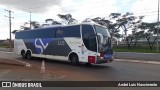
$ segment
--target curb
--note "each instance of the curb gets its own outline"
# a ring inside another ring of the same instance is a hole
[[[124,59],[114,59],[114,61],[123,62],[130,62],[137,63],[150,64],[158,64],[159,66],[160,62],[158,61],[152,61],[140,60],[132,60],[126,59],[128,60]]]

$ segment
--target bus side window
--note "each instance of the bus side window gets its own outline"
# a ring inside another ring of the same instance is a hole
[[[76,25],[78,26],[72,26],[64,27],[57,29],[56,34],[57,39],[58,38],[69,37],[79,37],[80,39],[80,25]]]
[[[95,35],[93,27],[90,25],[82,25],[82,35],[84,44],[88,50],[95,51],[97,51],[96,36],[97,35]]]

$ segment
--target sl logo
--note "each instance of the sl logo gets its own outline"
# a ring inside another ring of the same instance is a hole
[[[36,48],[36,52],[39,54],[42,54],[44,50],[48,47],[48,43],[52,40],[50,39],[44,39],[43,42],[41,38],[36,38],[38,39],[35,39],[34,43]]]

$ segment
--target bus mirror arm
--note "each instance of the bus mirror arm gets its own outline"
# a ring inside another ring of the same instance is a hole
[[[96,35],[100,37],[100,43],[103,43],[103,35],[99,33],[96,33],[98,34]]]

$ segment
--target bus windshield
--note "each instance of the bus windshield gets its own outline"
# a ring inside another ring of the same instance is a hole
[[[96,25],[95,24],[96,32],[101,34],[105,37],[110,37],[109,31],[107,30],[108,29],[103,27]]]
[[[98,46],[98,50],[99,52],[103,52],[107,53],[111,51],[112,51],[111,46],[111,37],[109,32],[108,29],[101,26],[95,25],[96,34],[97,33],[99,33],[103,35],[103,43],[99,43]]]

